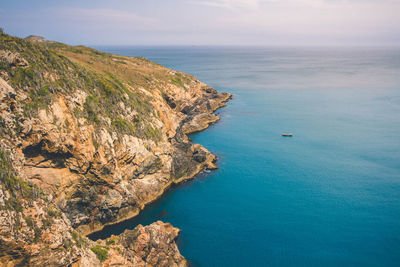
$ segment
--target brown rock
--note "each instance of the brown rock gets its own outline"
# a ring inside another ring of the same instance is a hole
[[[127,230],[119,236],[117,244],[120,244],[123,248],[123,252],[127,257],[129,262],[135,266],[177,266],[181,267],[188,266],[188,263],[180,253],[175,242],[180,230],[174,227],[171,224],[158,221],[156,222],[144,227],[141,225],[137,226],[134,230]]]

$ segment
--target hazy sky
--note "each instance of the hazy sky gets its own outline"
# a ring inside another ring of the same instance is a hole
[[[400,45],[400,0],[194,0],[55,0],[0,0],[0,25],[7,33],[23,37],[32,34],[44,36],[48,39],[60,41],[72,44],[105,45],[254,45],[385,45]]]

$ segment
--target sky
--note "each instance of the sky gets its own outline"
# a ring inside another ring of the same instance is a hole
[[[400,45],[400,0],[86,0],[0,0],[0,25],[6,33],[21,37],[25,37],[32,34],[74,45],[246,45],[266,46],[285,45]]]

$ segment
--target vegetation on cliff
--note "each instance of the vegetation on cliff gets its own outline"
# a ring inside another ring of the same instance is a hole
[[[220,118],[212,113],[229,99],[230,94],[220,93],[202,83],[192,76],[171,70],[142,58],[126,57],[105,53],[81,46],[70,46],[35,36],[21,39],[0,32],[0,213],[0,246],[5,252],[0,257],[0,262],[28,262],[32,265],[56,264],[67,265],[73,262],[83,266],[109,264],[114,261],[129,266],[160,263],[165,266],[176,265],[184,267],[187,263],[179,252],[174,241],[180,230],[161,222],[139,228],[115,239],[94,243],[83,236],[107,225],[135,216],[148,203],[158,198],[171,185],[193,177],[202,170],[216,168],[215,157],[200,145],[191,143],[186,134],[204,129]],[[11,247],[18,251],[18,256],[12,251],[5,247]]]
[[[141,137],[159,139],[159,131],[146,119],[150,116],[157,116],[156,112],[152,115],[153,110],[148,96],[136,90],[130,90],[124,84],[134,87],[141,86],[152,88],[151,72],[143,69],[144,73],[136,72],[131,76],[121,65],[127,65],[124,58],[101,52],[85,47],[73,47],[59,43],[46,41],[38,43],[10,36],[5,34],[0,34],[0,45],[3,55],[0,59],[0,69],[9,75],[10,83],[14,88],[22,89],[29,94],[23,110],[24,114],[30,116],[36,116],[39,109],[48,108],[56,96],[61,94],[70,95],[77,90],[84,90],[87,94],[83,110],[75,110],[76,117],[83,117],[97,125],[105,125],[119,131],[126,132]],[[123,114],[116,106],[121,102],[136,112],[134,121],[127,121],[122,118]],[[129,59],[130,63],[143,62],[149,62],[143,59]],[[107,122],[105,118],[111,118],[111,123]],[[124,83],[119,80],[123,79]]]
[[[35,265],[39,265],[39,263],[58,264],[68,264],[77,260],[87,246],[89,241],[71,228],[68,222],[62,217],[62,213],[58,207],[46,194],[42,192],[38,186],[17,176],[17,172],[14,168],[9,152],[0,147],[0,263],[6,265],[10,264],[22,266]],[[60,258],[54,259],[49,258],[50,253],[51,254]],[[55,232],[56,229],[63,232]],[[32,254],[36,256],[32,259]],[[53,250],[54,254],[49,252]]]

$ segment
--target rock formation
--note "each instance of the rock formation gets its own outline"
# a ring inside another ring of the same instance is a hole
[[[214,155],[200,145],[191,143],[186,134],[202,130],[219,119],[213,112],[224,105],[231,95],[220,93],[189,75],[171,70],[142,58],[131,58],[104,53],[82,46],[74,47],[36,37],[30,37],[25,40],[0,33],[0,151],[1,155],[0,178],[0,262],[11,266],[21,264],[58,266],[62,265],[85,266],[112,266],[120,264],[127,266],[184,266],[188,263],[179,252],[174,241],[180,231],[168,224],[157,222],[145,227],[140,226],[110,240],[90,241],[84,236],[107,225],[136,216],[145,205],[161,196],[169,186],[191,178],[203,170],[216,168]]]

